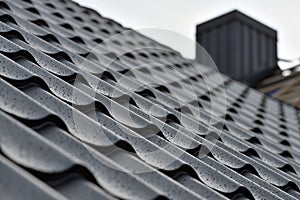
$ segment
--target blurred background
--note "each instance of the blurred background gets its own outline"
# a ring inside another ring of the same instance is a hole
[[[268,0],[205,0],[154,0],[150,1],[132,0],[124,0],[120,1],[114,0],[74,0],[82,5],[90,7],[99,11],[102,15],[113,19],[121,23],[125,26],[135,29],[154,28],[166,29],[180,33],[188,37],[193,40],[195,40],[196,25],[200,23],[230,11],[236,9],[277,30],[278,32],[278,54],[279,58],[289,59],[294,60],[300,58],[300,40],[298,36],[300,35],[300,28],[299,24],[300,14],[299,10],[300,4],[299,0],[276,1]],[[167,36],[153,32],[145,31],[147,35],[179,51],[186,57],[191,58],[195,58],[195,47],[186,45],[180,41],[171,41]]]
[[[179,52],[185,57],[192,59],[196,59],[200,62],[199,50],[196,47],[196,41],[205,48],[214,60],[221,72],[231,77],[280,100],[300,108],[300,72],[300,28],[299,24],[300,14],[300,0],[294,0],[280,1],[262,0],[212,0],[208,1],[200,0],[154,0],[150,1],[130,0],[124,0],[120,1],[112,0],[74,0],[82,5],[97,10],[101,15],[115,20],[127,27],[132,28],[170,47]],[[234,25],[225,20],[221,23],[203,28],[201,24],[222,15],[226,15],[233,10],[237,10],[241,15],[240,17],[246,16],[246,21],[237,18]],[[180,34],[185,37],[175,37],[173,33]],[[219,27],[226,26],[223,32]],[[231,38],[228,45],[228,38],[227,33]],[[201,28],[195,29],[199,23]],[[234,37],[238,38],[233,43]]]

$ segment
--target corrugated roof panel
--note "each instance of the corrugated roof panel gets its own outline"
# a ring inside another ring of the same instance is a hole
[[[194,61],[185,59],[176,52],[146,37],[71,1],[4,1],[0,3],[0,87],[1,91],[0,100],[1,147],[0,172],[5,178],[0,179],[0,184],[8,187],[0,187],[0,194],[5,194],[6,198],[81,199],[165,199],[219,199],[236,198],[295,199],[299,198],[300,174],[299,112],[294,108],[287,106]],[[119,34],[115,39],[109,40],[115,34]]]

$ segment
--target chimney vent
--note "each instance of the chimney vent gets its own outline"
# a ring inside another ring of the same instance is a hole
[[[226,74],[237,80],[253,85],[269,71],[273,70],[277,65],[277,31],[236,10],[235,10],[228,13],[203,23],[198,25],[196,31],[196,41],[209,53],[221,72]],[[196,49],[196,58],[201,64],[201,50],[198,46]]]

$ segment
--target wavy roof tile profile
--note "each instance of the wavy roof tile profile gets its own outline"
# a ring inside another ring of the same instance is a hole
[[[176,52],[142,35],[73,2],[68,0],[59,0],[49,1],[29,0],[7,1],[0,1],[0,137],[0,199],[229,199],[238,198],[261,199],[300,199],[300,158],[299,111],[229,78],[208,67],[184,58]]]

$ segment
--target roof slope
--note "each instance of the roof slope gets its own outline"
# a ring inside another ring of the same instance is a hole
[[[117,199],[198,199],[202,198],[219,199],[233,198],[300,199],[300,159],[299,112],[290,106],[285,105],[225,76],[221,76],[228,97],[224,101],[218,73],[212,69],[183,58],[177,53],[134,31],[122,33],[127,30],[119,24],[73,2],[64,0],[46,1],[34,0],[12,1],[0,1],[0,127],[1,150],[0,161],[0,196],[4,199]],[[114,33],[121,33],[117,38],[107,41]],[[222,107],[226,106],[227,114],[223,116]],[[214,112],[209,108],[213,102]],[[129,52],[133,45],[136,51]]]

